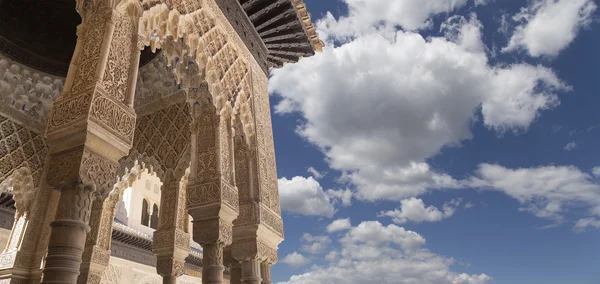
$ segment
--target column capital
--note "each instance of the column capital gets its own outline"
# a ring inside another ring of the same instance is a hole
[[[276,263],[278,259],[277,254],[277,249],[273,247],[266,242],[258,238],[248,238],[250,239],[235,240],[231,246],[231,249],[233,257],[240,262],[251,259],[256,259],[272,264]]]
[[[53,187],[60,190],[67,188],[71,189],[80,187],[84,190],[95,193],[102,198],[106,198],[113,187],[117,180],[115,175],[118,167],[118,163],[107,158],[84,146],[80,146],[69,150],[57,153],[51,154],[49,161],[50,165],[48,169],[48,184]]]

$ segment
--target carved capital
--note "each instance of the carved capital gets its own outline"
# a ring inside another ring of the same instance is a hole
[[[194,221],[193,224],[193,237],[194,241],[202,245],[206,244],[215,243],[220,243],[226,245],[232,244],[232,224],[223,220],[219,218],[206,219],[208,220]]]
[[[255,238],[250,238],[252,239],[237,240],[231,245],[231,249],[232,255],[235,259],[241,262],[252,259],[258,259],[262,261],[273,264],[277,262],[277,249],[272,247],[265,242],[259,239]]]
[[[78,147],[69,151],[52,154],[50,158],[50,165],[48,171],[48,184],[56,188],[61,189],[65,187],[82,186],[89,191],[96,191],[96,195],[106,197],[117,180],[116,175],[118,164],[84,147]]]
[[[156,264],[157,273],[162,276],[174,276],[178,277],[184,274],[184,266],[185,260],[176,259],[172,257],[158,257]]]
[[[90,229],[88,225],[89,221],[92,202],[95,194],[89,188],[80,184],[78,185],[74,185],[63,187],[61,193],[56,215],[56,220],[51,223],[51,227],[60,226],[73,226],[78,227],[87,231]]]
[[[178,229],[174,229],[176,230],[155,231],[153,237],[153,249],[156,253],[165,249],[171,251],[178,249],[188,252],[190,248],[190,234]]]

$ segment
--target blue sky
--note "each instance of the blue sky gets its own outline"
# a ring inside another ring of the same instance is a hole
[[[596,1],[588,0],[304,0],[326,46],[323,53],[271,72],[270,85],[276,155],[286,239],[280,244],[279,261],[272,269],[274,283],[587,283],[600,283],[600,168],[598,144],[600,137],[600,58],[594,54],[600,47],[600,19]]]

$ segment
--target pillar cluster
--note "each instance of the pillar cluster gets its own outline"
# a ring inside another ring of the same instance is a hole
[[[202,284],[222,284],[226,267],[230,269],[231,283],[271,284],[270,267],[277,262],[277,247],[283,239],[283,226],[280,210],[266,73],[239,38],[231,39],[234,27],[223,24],[218,6],[205,4],[212,1],[189,1],[77,0],[77,10],[83,20],[77,28],[77,41],[61,95],[55,100],[46,124],[44,146],[44,174],[36,177],[43,182],[36,186],[31,170],[21,169],[0,185],[9,184],[14,189],[17,212],[9,243],[0,258],[8,260],[0,268],[13,267],[11,283],[101,283],[110,262],[112,229],[117,204],[125,191],[145,170],[156,174],[162,183],[159,213],[153,215],[153,224],[157,223],[152,240],[152,251],[156,258],[156,271],[166,284],[174,284],[183,273],[192,240],[203,247]],[[135,100],[141,49],[149,46],[154,51],[160,49],[166,59],[166,68],[173,72],[179,96],[172,95],[173,101],[160,100],[151,105],[154,111],[140,111]],[[31,234],[32,230],[40,227],[49,228],[41,234]],[[187,228],[188,216],[192,218],[192,229]],[[37,186],[43,190],[32,191]]]

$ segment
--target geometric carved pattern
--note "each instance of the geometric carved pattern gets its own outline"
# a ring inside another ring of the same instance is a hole
[[[10,119],[0,115],[0,182],[6,179],[14,170],[22,167],[26,167],[30,169],[36,188],[39,184],[48,150],[43,136],[24,127],[14,122]]]
[[[189,143],[190,137],[190,116],[185,102],[172,105],[166,108],[145,116],[138,118],[133,149],[145,154],[156,159],[164,170],[176,168]]]

